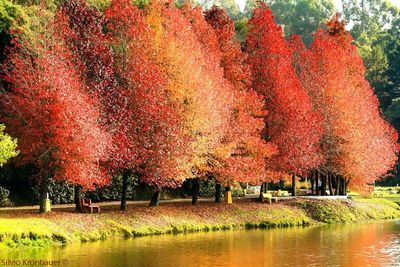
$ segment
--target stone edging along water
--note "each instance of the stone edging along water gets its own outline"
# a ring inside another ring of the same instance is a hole
[[[106,211],[99,214],[82,214],[69,211],[50,213],[42,216],[34,213],[0,213],[0,247],[14,248],[37,246],[67,245],[71,243],[96,241],[116,237],[136,237],[150,235],[170,234],[240,229],[286,227],[322,224],[352,223],[400,218],[400,207],[396,203],[382,199],[333,200],[317,199],[302,199],[298,198],[275,204],[263,204],[252,201],[238,201],[232,205],[217,204],[206,202],[193,206],[188,203],[168,203],[156,208],[148,208],[146,205],[131,207],[125,212],[114,210]]]

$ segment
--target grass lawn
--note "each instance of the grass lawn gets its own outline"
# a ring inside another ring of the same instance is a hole
[[[165,203],[156,208],[149,208],[146,204],[128,206],[128,211],[121,211],[115,206],[103,206],[101,214],[86,214],[78,213],[71,209],[59,209],[47,214],[41,215],[32,210],[12,210],[0,212],[0,247],[44,246],[77,242],[86,242],[115,237],[133,237],[149,235],[183,233],[203,231],[230,230],[234,229],[303,226],[315,224],[332,223],[349,223],[399,218],[400,214],[399,206],[395,203],[384,199],[366,199],[358,198],[354,200],[309,200],[299,199],[270,204],[259,203],[254,200],[236,200],[233,205],[217,204],[210,202],[202,202],[195,206],[188,203]]]

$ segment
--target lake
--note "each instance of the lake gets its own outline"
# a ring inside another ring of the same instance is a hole
[[[220,266],[353,266],[359,267],[366,266],[400,266],[400,220],[395,221],[363,224],[324,226],[297,228],[227,231],[187,234],[156,236],[127,239],[117,239],[52,248],[34,248],[4,251],[0,251],[0,266],[38,266],[51,263],[55,266],[103,267],[124,266]]]

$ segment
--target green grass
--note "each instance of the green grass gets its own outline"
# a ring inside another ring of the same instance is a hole
[[[25,246],[47,246],[50,244],[64,244],[70,241],[68,234],[58,227],[51,222],[45,219],[39,219],[35,218],[29,219],[4,219],[0,218],[0,246],[14,247]]]
[[[400,195],[396,196],[384,197],[382,198],[399,204],[400,204]]]
[[[375,187],[374,192],[370,194],[373,199],[384,199],[389,200],[396,203],[400,204],[400,187]],[[365,198],[356,192],[350,192],[351,193],[347,194],[355,199],[362,198]],[[391,191],[395,191],[399,192],[397,194],[393,194],[389,193]]]
[[[317,221],[329,224],[338,223],[351,223],[363,221],[378,220],[400,218],[400,213],[399,206],[395,203],[391,201],[383,199],[374,199],[358,198],[352,201],[334,200],[308,201],[298,202],[297,205],[302,205],[309,213],[310,217]]]
[[[16,248],[26,246],[38,246],[63,245],[73,242],[88,242],[116,237],[123,237],[127,238],[150,235],[170,234],[254,228],[263,228],[304,226],[318,224],[349,223],[398,218],[400,214],[399,205],[386,199],[370,199],[358,198],[353,200],[298,200],[275,204],[264,204],[246,201],[238,201],[232,205],[208,203],[199,203],[196,207],[186,203],[164,204],[157,208],[149,208],[145,206],[129,206],[127,212],[122,212],[112,207],[105,208],[102,214],[82,214],[69,211],[56,211],[42,216],[36,213],[23,213],[16,211],[0,214],[0,247]]]
[[[377,186],[373,189],[376,191],[388,191],[395,190],[400,191],[400,187],[381,187]]]

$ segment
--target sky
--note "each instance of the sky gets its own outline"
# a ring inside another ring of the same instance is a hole
[[[246,0],[235,0],[238,4],[241,10],[244,10],[244,5],[245,7]],[[333,1],[338,8],[339,12],[341,9],[341,0],[333,0]],[[400,0],[390,0],[390,2],[391,2],[400,8]]]

